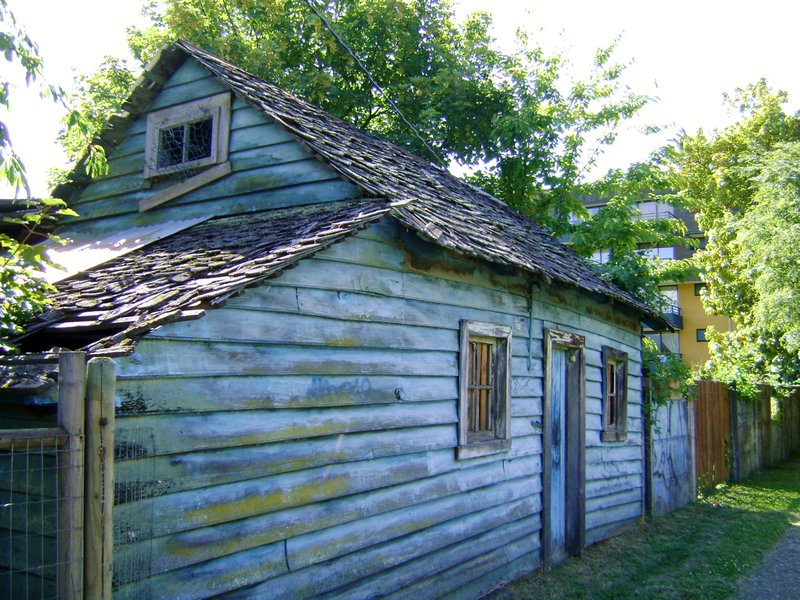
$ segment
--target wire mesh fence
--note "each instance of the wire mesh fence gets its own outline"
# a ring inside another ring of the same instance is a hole
[[[113,577],[115,594],[139,600],[146,600],[154,596],[151,585],[152,563],[152,543],[153,503],[146,500],[158,494],[153,457],[154,451],[153,431],[149,428],[122,428],[115,431],[115,467],[114,506],[125,506],[127,510],[115,512],[114,527],[114,570]]]
[[[81,584],[65,573],[79,572],[82,567],[82,555],[71,556],[59,551],[65,539],[75,533],[74,528],[81,525],[63,517],[65,504],[83,503],[83,498],[65,494],[64,478],[73,476],[83,466],[83,451],[71,445],[69,436],[52,429],[51,434],[17,439],[0,435],[4,443],[0,449],[0,599],[37,599],[73,597]]]

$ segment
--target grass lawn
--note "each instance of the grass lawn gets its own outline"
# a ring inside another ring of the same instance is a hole
[[[493,595],[493,599],[579,598],[586,599],[661,598],[669,599],[700,598],[727,598],[736,593],[738,580],[759,564],[764,555],[782,536],[800,511],[800,456],[762,472],[739,484],[722,485],[690,506],[663,517],[652,519],[614,538],[585,549],[581,557],[568,560],[548,573],[538,573],[513,583]]]

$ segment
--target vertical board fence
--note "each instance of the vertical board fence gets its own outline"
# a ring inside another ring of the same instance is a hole
[[[707,487],[727,481],[740,481],[755,472],[789,458],[800,450],[800,388],[779,394],[768,386],[761,386],[755,399],[744,399],[721,383],[701,380],[696,383],[696,396],[692,401],[672,400],[665,406],[653,407],[647,422],[645,498],[648,512],[658,515],[667,513],[694,500],[698,486]]]
[[[84,352],[62,352],[58,360],[58,427],[0,430],[0,600],[53,598],[73,600],[88,598],[105,600],[111,597],[111,509],[113,499],[114,363],[108,358],[94,359],[86,366]]]
[[[697,381],[697,396],[694,402],[695,414],[695,448],[698,486],[710,486],[727,481],[730,476],[730,461],[732,449],[731,430],[731,409],[727,387],[723,383],[708,381]]]
[[[649,433],[646,449],[647,453],[646,502],[648,513],[656,515],[664,515],[695,500],[697,491],[695,468],[695,454],[694,450],[695,424],[693,407],[691,401],[680,399],[674,399],[665,405],[653,407],[648,415],[648,429]]]
[[[761,386],[757,398],[750,401],[731,395],[733,445],[732,470],[732,479],[738,481],[758,470],[770,466],[788,458],[800,450],[800,390],[794,389],[788,393],[778,394],[770,386]]]

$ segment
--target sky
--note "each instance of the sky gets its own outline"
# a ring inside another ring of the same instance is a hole
[[[618,40],[616,59],[629,64],[623,80],[634,91],[656,98],[637,121],[625,127],[612,151],[606,153],[594,171],[599,174],[609,168],[623,168],[684,131],[724,127],[736,117],[725,109],[722,95],[765,77],[773,88],[789,92],[788,110],[795,111],[800,105],[800,72],[795,64],[800,53],[800,36],[796,34],[800,5],[793,0],[763,0],[759,2],[735,0],[673,0],[665,3],[648,0],[494,0],[454,0],[459,16],[475,10],[487,10],[494,16],[496,36],[501,44],[511,40],[517,26],[522,25],[535,32],[535,39],[549,52],[559,52],[568,58],[573,75],[579,80],[586,72],[596,49]],[[126,56],[125,28],[143,21],[139,11],[143,0],[7,0],[8,5],[41,49],[47,81],[69,89],[76,74],[95,70],[105,55]],[[65,160],[56,139],[64,111],[51,101],[44,101],[22,84],[11,91],[11,111],[0,115],[9,130],[12,142],[26,167],[34,196],[46,195],[47,169],[63,165]],[[650,123],[665,127],[658,136],[645,137],[639,130]],[[14,191],[0,190],[1,196],[10,197]],[[1,69],[10,68],[3,60]]]

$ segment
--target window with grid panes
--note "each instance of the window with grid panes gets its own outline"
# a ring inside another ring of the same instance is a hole
[[[510,363],[511,331],[510,327],[464,320],[461,325],[461,344],[459,406],[459,435],[458,458],[466,458],[505,451],[510,448]]]
[[[603,428],[601,434],[602,441],[625,441],[627,434],[627,379],[628,357],[627,353],[604,345],[602,349],[603,363],[603,392],[604,396],[603,409]]]
[[[145,177],[151,177],[195,171],[201,168],[227,161],[230,124],[230,94],[225,93],[148,113],[145,156]]]

